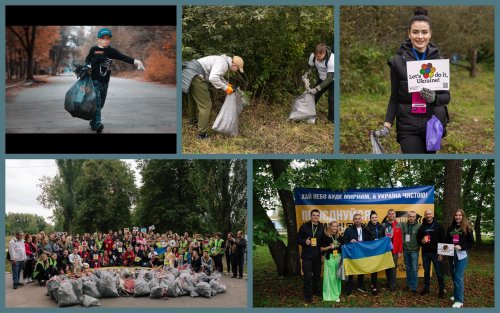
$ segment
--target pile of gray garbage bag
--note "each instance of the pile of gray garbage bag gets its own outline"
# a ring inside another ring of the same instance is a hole
[[[73,306],[78,304],[85,307],[100,306],[100,299],[124,296],[143,297],[148,296],[152,299],[159,299],[165,297],[174,297],[187,296],[196,297],[200,296],[210,298],[215,295],[226,291],[226,286],[222,283],[220,272],[214,272],[209,276],[204,273],[194,273],[188,268],[181,270],[167,267],[162,269],[127,269],[98,270],[86,273],[79,277],[69,277],[62,275],[52,277],[47,283],[47,295],[57,302],[59,307]]]

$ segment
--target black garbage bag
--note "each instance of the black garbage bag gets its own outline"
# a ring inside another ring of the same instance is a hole
[[[164,294],[164,290],[163,287],[159,286],[158,286],[151,288],[150,297],[152,299],[157,299],[162,298]]]
[[[89,74],[83,73],[79,80],[68,90],[65,96],[65,101],[64,105],[66,110],[74,117],[80,118],[86,120],[90,120],[94,118],[96,110],[96,95],[95,88],[93,84],[92,80]]]
[[[212,128],[214,130],[228,136],[237,136],[239,132],[239,116],[243,110],[243,106],[240,95],[237,93],[233,93],[226,96],[225,100],[221,109],[217,116]]]

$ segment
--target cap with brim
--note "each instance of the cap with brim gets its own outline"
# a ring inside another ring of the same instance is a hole
[[[108,35],[110,37],[112,37],[112,33],[110,29],[106,28],[101,28],[103,29],[100,29],[97,35],[98,38],[102,38],[103,36]]]
[[[238,66],[240,72],[243,73],[245,72],[243,70],[244,62],[242,58],[238,56],[235,56],[232,58],[232,62]]]

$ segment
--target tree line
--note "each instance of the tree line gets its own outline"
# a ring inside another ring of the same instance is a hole
[[[52,218],[55,230],[75,233],[114,230],[132,226],[146,227],[155,224],[155,231],[162,232],[169,230],[177,232],[210,232],[220,231],[225,233],[243,229],[246,225],[246,162],[242,160],[138,160],[138,168],[142,177],[140,188],[135,185],[133,172],[130,165],[120,160],[67,160],[56,160],[58,174],[54,177],[42,177],[40,184],[42,191],[37,200],[44,207],[52,210]]]
[[[254,244],[267,244],[280,276],[299,275],[300,271],[297,238],[297,225],[293,195],[293,188],[298,187],[321,188],[329,188],[333,190],[341,190],[361,188],[378,188],[402,186],[433,185],[435,189],[435,216],[446,229],[451,223],[453,211],[458,208],[463,208],[473,224],[476,246],[482,247],[481,235],[485,233],[494,233],[494,203],[495,185],[493,160],[402,160],[257,160],[254,164]],[[287,228],[287,242],[282,240],[267,213],[266,212],[279,209],[283,211],[282,223]]]

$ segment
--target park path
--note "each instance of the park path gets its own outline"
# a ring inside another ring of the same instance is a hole
[[[247,279],[234,279],[222,274],[221,278],[227,289],[226,293],[218,294],[209,299],[202,297],[191,298],[190,296],[186,296],[174,298],[151,299],[148,297],[142,297],[138,298],[130,297],[108,298],[100,299],[101,303],[101,307],[138,307],[147,308],[160,307],[193,308],[215,308],[219,307],[228,308],[247,308]],[[45,295],[47,288],[38,286],[38,283],[31,283],[19,288],[15,290],[12,287],[12,273],[5,273],[5,291],[6,307],[10,308],[14,307],[18,308],[39,307],[37,308],[47,307],[52,308],[57,306],[56,302],[49,297]],[[78,305],[73,308],[82,308]]]
[[[111,77],[106,101],[102,113],[102,121],[105,126],[104,133],[176,133],[177,118],[176,113],[176,87],[124,78]],[[92,133],[87,120],[72,117],[64,108],[64,100],[66,92],[77,80],[73,73],[67,73],[59,76],[49,77],[46,83],[35,84],[31,87],[26,87],[19,90],[9,90],[9,94],[6,98],[6,133]]]

